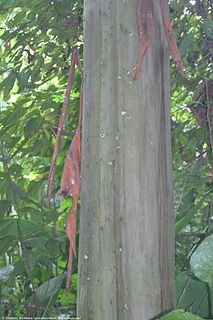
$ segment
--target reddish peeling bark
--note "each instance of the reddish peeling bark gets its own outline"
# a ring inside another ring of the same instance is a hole
[[[152,0],[137,0],[137,11],[136,15],[137,25],[138,30],[140,39],[141,51],[137,64],[134,71],[133,78],[134,80],[138,79],[140,72],[141,66],[145,55],[149,48],[151,43],[151,39],[153,22],[153,4]],[[177,45],[174,33],[169,18],[168,12],[166,7],[165,0],[160,0],[162,19],[166,36],[170,51],[180,73],[184,76],[183,67],[179,51]]]
[[[68,272],[67,282],[66,286],[67,290],[69,289],[72,272],[72,266],[73,256],[77,257],[76,256],[76,215],[77,209],[78,199],[80,192],[80,171],[81,149],[81,133],[82,111],[82,91],[81,89],[80,102],[80,110],[79,115],[78,126],[75,133],[73,138],[66,158],[62,175],[61,183],[61,187],[59,193],[65,196],[71,196],[73,199],[73,203],[68,216],[67,223],[66,233],[70,243],[69,251]],[[59,123],[57,127],[57,133],[56,140],[53,157],[48,179],[48,186],[47,190],[48,200],[48,205],[50,205],[51,192],[53,184],[57,158],[60,150],[60,144],[61,136],[64,131],[64,126],[67,110],[69,103],[72,86],[74,80],[75,68],[76,64],[81,70],[81,66],[77,49],[75,47],[72,52],[72,59],[69,74],[68,82],[66,92]]]

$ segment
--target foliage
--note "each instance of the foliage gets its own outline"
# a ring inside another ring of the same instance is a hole
[[[190,261],[192,271],[197,278],[204,282],[206,282],[211,285],[213,282],[213,266],[212,268],[213,262],[213,233],[212,235],[205,238],[202,242],[196,249],[192,255]]]
[[[0,296],[1,300],[0,317],[25,315],[29,316],[56,315],[68,312],[72,315],[75,307],[75,299],[71,305],[64,297],[65,285],[64,274],[67,270],[68,244],[64,231],[67,217],[67,210],[71,205],[71,201],[58,196],[52,199],[51,208],[46,207],[46,185],[55,140],[52,125],[57,124],[65,92],[71,56],[71,49],[73,45],[77,45],[82,53],[82,1],[49,1],[38,0],[28,1],[15,1],[0,1],[0,8],[1,17],[0,26],[1,42],[0,57],[1,61],[0,70],[1,83],[0,144],[1,155],[0,172],[0,229],[1,247],[0,266],[10,268],[10,264],[15,267],[12,273],[8,271],[7,281],[2,282]],[[78,115],[80,78],[78,73],[73,87],[66,125],[68,130],[71,134],[75,129]],[[62,138],[62,149],[57,164],[57,169],[54,190],[54,195],[59,188],[60,175],[63,167],[64,157],[70,143],[71,136]],[[6,271],[1,271],[1,278],[6,276]],[[76,294],[76,288],[72,288],[71,294]],[[76,261],[74,262],[74,273],[77,269]]]
[[[180,51],[185,69],[186,78],[177,77],[174,64],[172,65],[171,82],[172,95],[171,99],[172,109],[172,135],[173,163],[175,190],[174,194],[176,221],[176,276],[177,298],[177,307],[190,311],[204,318],[213,318],[212,309],[213,298],[212,293],[212,287],[201,281],[206,281],[204,273],[212,272],[212,265],[202,263],[210,258],[204,246],[205,238],[212,234],[213,183],[212,176],[213,152],[213,82],[211,78],[213,32],[213,9],[210,1],[170,1],[170,11]],[[210,237],[208,247],[208,253],[212,245]],[[200,259],[197,258],[200,251]],[[202,275],[198,275],[198,269]],[[201,280],[196,279],[195,276]]]
[[[83,0],[10,0],[0,0],[0,33],[1,37],[0,60],[0,91],[1,96],[0,109],[0,249],[0,317],[9,316],[57,316],[64,313],[73,315],[77,288],[77,275],[73,276],[72,288],[69,294],[65,293],[65,274],[67,270],[68,244],[65,234],[65,227],[68,211],[72,201],[57,195],[51,199],[51,208],[47,207],[46,191],[48,174],[55,140],[54,127],[58,122],[66,87],[70,62],[71,48],[76,44],[82,58],[82,22]],[[177,72],[176,67],[171,60],[171,117],[174,181],[174,196],[176,219],[176,263],[177,307],[192,312],[198,316],[211,319],[213,307],[212,284],[206,284],[212,274],[212,236],[213,180],[212,176],[213,116],[213,83],[211,79],[213,28],[212,18],[213,12],[211,1],[170,0],[170,14],[185,69],[185,78],[181,77]],[[73,86],[66,124],[66,130],[70,134],[62,138],[61,150],[57,163],[53,196],[58,192],[64,160],[70,144],[71,137],[77,126],[80,90],[80,76],[78,72]],[[161,319],[197,319],[188,313],[174,311]],[[74,261],[74,273],[78,270]]]
[[[177,303],[177,307],[186,310],[190,310],[194,314],[198,314],[207,319],[209,315],[209,308],[211,309],[210,303],[213,298],[208,286],[205,282],[200,281],[191,274],[188,274],[185,270],[177,276],[176,281]]]
[[[201,320],[201,318],[197,316],[190,314],[192,313],[186,312],[183,310],[175,310],[177,311],[173,311],[169,314],[165,316],[160,318],[162,320]]]

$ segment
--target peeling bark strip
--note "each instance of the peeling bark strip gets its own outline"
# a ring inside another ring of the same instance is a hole
[[[69,213],[67,222],[66,233],[70,243],[69,254],[68,271],[68,275],[66,287],[67,291],[69,289],[72,272],[72,266],[73,254],[76,258],[76,218],[78,199],[80,192],[80,168],[81,146],[81,134],[82,112],[82,91],[81,89],[80,102],[80,109],[78,125],[75,135],[72,141],[66,158],[61,181],[61,187],[59,193],[73,197],[73,204],[71,208]]]
[[[152,0],[137,0],[137,15],[136,13],[137,26],[140,38],[141,50],[137,65],[134,72],[133,78],[134,80],[138,79],[140,72],[141,66],[145,55],[150,45],[151,40],[151,34],[153,22],[153,7]]]
[[[81,66],[78,54],[77,48],[73,48],[72,53],[71,63],[69,73],[68,82],[66,90],[65,98],[63,104],[62,110],[59,123],[54,150],[51,167],[49,172],[48,181],[47,191],[48,201],[48,206],[50,206],[50,202],[51,194],[52,189],[54,180],[54,173],[55,171],[57,158],[60,150],[60,145],[61,137],[64,127],[65,120],[68,106],[69,105],[71,89],[74,81],[75,65],[77,65],[81,70]]]
[[[70,210],[67,221],[66,233],[70,243],[69,251],[68,272],[67,282],[66,286],[67,290],[69,289],[72,272],[72,264],[73,256],[77,257],[76,256],[76,215],[77,209],[78,199],[80,192],[80,168],[81,146],[81,134],[82,112],[82,90],[81,88],[80,101],[80,108],[78,124],[76,131],[71,143],[65,162],[62,175],[61,182],[61,187],[59,193],[63,195],[70,196],[73,198],[73,204]],[[77,49],[75,47],[72,52],[72,59],[69,74],[68,82],[66,92],[59,123],[53,157],[48,179],[48,186],[47,190],[48,200],[48,205],[50,205],[51,190],[53,185],[56,163],[60,148],[60,142],[61,136],[64,131],[64,124],[69,103],[70,95],[71,90],[74,79],[75,69],[75,64],[82,70]]]
[[[136,16],[138,32],[140,37],[141,51],[137,64],[135,68],[133,76],[133,80],[138,79],[140,72],[141,66],[145,55],[147,51],[150,46],[153,22],[153,4],[152,0],[137,0],[137,11]],[[164,29],[169,47],[170,51],[180,73],[184,76],[183,67],[179,51],[177,45],[174,33],[170,22],[169,17],[165,3],[165,0],[160,0],[161,11]]]
[[[165,0],[160,0],[161,9],[164,28],[168,43],[170,51],[180,73],[184,76],[183,67],[183,66],[180,55],[177,45],[174,33],[172,27],[171,23],[170,23],[168,14],[167,9],[165,4]]]

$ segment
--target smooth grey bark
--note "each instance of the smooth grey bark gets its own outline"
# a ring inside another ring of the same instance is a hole
[[[79,267],[78,316],[83,320],[148,320],[173,308],[174,300],[173,268],[174,264],[174,226],[172,205],[169,97],[169,63],[167,45],[161,19],[159,1],[154,1],[154,20],[152,44],[142,66],[140,80],[132,81],[133,71],[140,52],[139,37],[136,24],[136,0],[84,0],[85,23],[84,28],[84,81],[82,162]]]

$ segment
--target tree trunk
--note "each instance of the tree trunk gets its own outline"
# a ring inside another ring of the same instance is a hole
[[[159,2],[154,0],[154,21],[151,47],[143,62],[140,79],[133,82],[133,73],[140,51],[139,37],[136,24],[136,0],[85,0],[84,63],[84,92],[81,205],[80,226],[78,317],[84,320],[141,320],[158,319],[158,315],[166,312],[174,307],[174,298],[173,268],[174,264],[174,223],[172,206],[169,95],[169,81],[168,50],[162,23]]]

